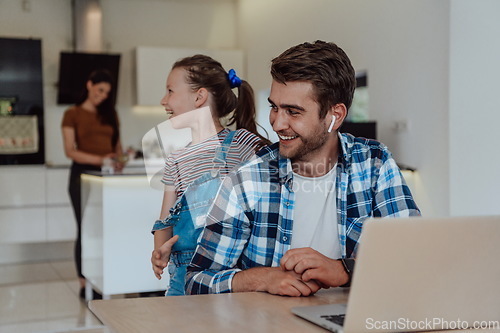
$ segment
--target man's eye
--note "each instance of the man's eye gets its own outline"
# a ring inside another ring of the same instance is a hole
[[[300,113],[291,109],[287,109],[287,113],[293,116],[296,115],[300,114]]]
[[[278,108],[274,105],[269,105],[269,108],[274,111],[278,110],[276,109]]]

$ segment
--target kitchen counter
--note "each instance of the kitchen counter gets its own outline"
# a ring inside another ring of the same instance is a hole
[[[162,280],[157,280],[152,271],[150,259],[153,248],[153,237],[151,231],[154,221],[158,218],[162,203],[163,193],[150,187],[144,169],[138,168],[129,168],[120,173],[108,174],[97,172],[88,172],[82,175],[82,204],[83,210],[82,233],[82,270],[89,283],[87,290],[88,300],[91,294],[91,287],[102,293],[104,298],[110,298],[111,295],[165,290],[168,283],[167,273]]]
[[[131,168],[125,168],[121,171],[119,172],[115,172],[111,173],[99,171],[88,171],[90,170],[83,172],[86,174],[100,177],[104,177],[125,176],[145,176],[146,172],[144,168],[138,167],[135,167]]]

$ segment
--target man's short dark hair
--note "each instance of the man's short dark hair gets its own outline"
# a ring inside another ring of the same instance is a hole
[[[320,107],[320,119],[325,117],[330,107],[340,103],[344,103],[347,109],[351,106],[354,92],[356,85],[355,72],[347,55],[343,50],[334,43],[321,41],[318,40],[313,43],[306,42],[290,48],[277,57],[272,60],[271,69],[271,73],[273,80],[283,84],[287,82],[300,81],[304,81],[312,83],[316,101]]]

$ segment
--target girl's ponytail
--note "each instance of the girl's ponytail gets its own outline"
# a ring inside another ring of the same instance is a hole
[[[230,69],[227,73],[219,62],[208,56],[200,54],[184,58],[176,62],[172,68],[183,67],[187,72],[187,78],[188,82],[194,90],[204,87],[212,94],[217,112],[217,116],[220,118],[226,117],[233,112],[228,124],[230,126],[235,124],[237,129],[243,128],[253,133],[261,138],[263,145],[270,144],[269,140],[259,134],[257,130],[255,101],[253,90],[248,82],[240,79],[237,75],[235,69]],[[233,91],[234,88],[238,88],[238,98]]]
[[[236,128],[243,128],[255,134],[260,137],[265,145],[269,145],[270,141],[259,133],[257,129],[256,114],[256,108],[255,103],[254,92],[252,88],[248,82],[244,80],[241,80],[241,84],[238,88],[238,99],[236,108],[230,125],[234,123],[236,124]]]

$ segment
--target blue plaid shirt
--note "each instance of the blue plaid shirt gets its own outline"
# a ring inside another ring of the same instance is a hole
[[[255,158],[247,162],[225,178],[207,218],[207,224],[187,272],[186,294],[224,293],[230,292],[233,275],[242,270],[260,266],[277,267],[282,257],[290,247],[292,235],[294,200],[294,193],[292,189],[293,175],[291,169],[290,160],[279,155],[278,143],[261,150]],[[337,165],[336,189],[337,193],[338,235],[343,258],[355,257],[364,220],[370,217],[404,217],[420,215],[420,211],[414,201],[397,165],[386,146],[377,141],[354,137],[349,134],[339,134],[341,149]]]

